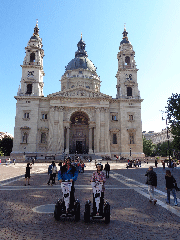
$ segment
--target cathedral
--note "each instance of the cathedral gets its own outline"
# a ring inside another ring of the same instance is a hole
[[[43,79],[45,74],[43,70],[43,62],[44,52],[41,38],[39,36],[39,29],[36,23],[33,34],[25,48],[26,53],[22,66],[22,77],[16,98],[16,112],[14,134],[13,150],[11,154],[14,157],[25,155],[30,157],[45,158],[53,156],[57,159],[64,154],[91,154],[102,156],[112,156],[117,155],[123,157],[140,157],[144,156],[143,152],[142,133],[141,110],[141,99],[137,81],[137,69],[135,59],[134,61],[135,52],[128,38],[126,28],[124,28],[122,41],[120,42],[119,51],[117,55],[118,63],[118,68],[116,76],[117,80],[117,93],[115,98],[100,92],[100,79],[96,72],[96,68],[91,60],[88,59],[88,55],[85,49],[86,45],[82,38],[82,34],[77,46],[74,59],[69,62],[65,68],[65,72],[61,78],[61,91],[44,96],[43,91],[44,84]]]

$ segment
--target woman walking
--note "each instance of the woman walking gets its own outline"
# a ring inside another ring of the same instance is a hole
[[[165,176],[166,182],[167,198],[167,204],[170,204],[170,194],[171,190],[174,198],[174,204],[175,206],[179,205],[177,203],[176,192],[175,185],[176,181],[174,177],[171,174],[170,170],[166,170],[166,174]]]

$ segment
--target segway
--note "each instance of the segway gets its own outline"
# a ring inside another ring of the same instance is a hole
[[[104,183],[96,181],[98,182],[91,182],[92,187],[93,191],[93,211],[91,214],[91,202],[92,201],[88,200],[85,205],[84,220],[86,223],[89,222],[90,222],[90,218],[95,219],[101,219],[105,218],[105,222],[107,225],[110,221],[110,206],[108,202],[106,201],[104,204],[104,199],[102,195],[105,194],[102,192],[102,188],[103,184]]]
[[[63,199],[58,200],[55,206],[54,215],[54,217],[57,221],[60,220],[61,216],[63,218],[71,217],[75,216],[75,221],[79,221],[80,219],[80,204],[79,200],[75,200],[75,198],[72,206],[70,200],[71,196],[71,192],[74,191],[73,188],[72,182],[66,181],[61,183],[61,187],[63,195]],[[74,194],[73,197],[74,199]]]

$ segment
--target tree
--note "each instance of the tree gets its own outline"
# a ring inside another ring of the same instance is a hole
[[[167,119],[169,120],[170,126],[170,130],[174,137],[173,144],[175,150],[178,151],[180,150],[180,94],[176,94],[178,93],[174,94],[171,94],[173,95],[169,98],[168,98],[166,110],[167,114]]]
[[[171,142],[169,142],[169,149],[168,146],[168,142],[166,141],[167,142],[158,143],[155,148],[154,155],[156,156],[160,156],[165,157],[169,155],[169,150],[170,152],[171,157],[173,154],[173,150],[172,152],[173,147],[173,143]]]
[[[154,156],[153,152],[154,153],[155,146],[150,138],[148,141],[144,136],[143,138],[143,151],[146,156]]]
[[[9,156],[12,151],[13,143],[13,139],[8,136],[6,136],[1,140],[0,141],[0,153],[1,151],[4,155],[5,156]]]

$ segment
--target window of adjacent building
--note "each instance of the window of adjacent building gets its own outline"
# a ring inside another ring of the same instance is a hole
[[[46,143],[46,133],[41,133],[41,143]]]
[[[117,144],[117,134],[114,133],[113,136],[113,144]]]
[[[24,118],[30,119],[29,118],[29,112],[25,112],[24,114]]]
[[[23,134],[22,141],[23,143],[27,143],[28,134],[25,132]]]
[[[134,135],[135,134],[131,133],[130,132],[129,137],[130,144],[134,144]]]
[[[129,120],[132,121],[133,119],[133,115],[129,115]]]
[[[47,119],[47,114],[42,114],[42,119]]]
[[[32,92],[32,84],[27,84],[27,90],[26,94],[31,94]]]
[[[131,87],[127,87],[127,96],[132,96],[132,88]]]
[[[30,56],[30,62],[35,62],[35,53],[31,53]]]

